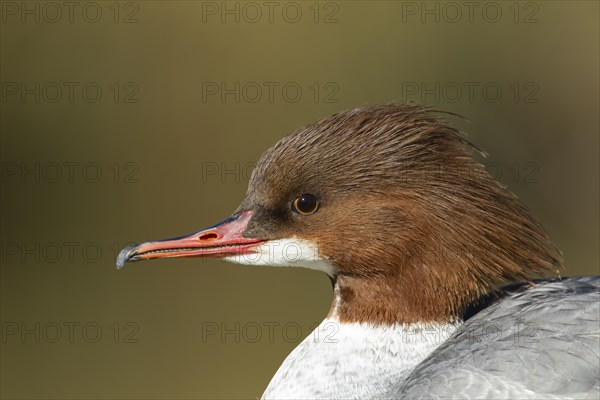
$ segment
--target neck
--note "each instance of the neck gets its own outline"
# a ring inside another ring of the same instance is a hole
[[[459,322],[449,323],[410,323],[376,324],[365,322],[344,322],[334,317],[328,317],[288,356],[272,379],[263,396],[264,399],[309,398],[378,398],[386,395],[385,389],[391,385],[400,381],[453,333],[460,324]],[[332,313],[336,311],[334,302]]]
[[[416,324],[428,321],[443,325],[452,323],[460,319],[460,312],[463,307],[456,304],[460,302],[465,305],[475,297],[476,292],[471,296],[453,299],[449,290],[428,290],[428,283],[415,281],[408,273],[405,279],[392,279],[388,276],[359,277],[344,275],[337,276],[334,282],[334,300],[328,318],[337,319],[344,323],[367,322],[376,325],[409,324]],[[439,288],[444,288],[444,284],[434,282]]]

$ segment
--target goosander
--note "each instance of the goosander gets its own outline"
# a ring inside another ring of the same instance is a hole
[[[343,111],[289,134],[262,155],[251,176],[247,193],[239,208],[223,222],[187,236],[138,244],[122,249],[116,264],[121,269],[126,262],[170,257],[219,257],[232,262],[252,265],[297,266],[324,271],[332,282],[334,298],[327,318],[285,359],[263,394],[263,399],[421,399],[456,398],[533,399],[600,398],[600,276],[538,279],[529,277],[562,269],[562,256],[544,230],[512,192],[495,180],[472,156],[477,149],[456,129],[445,123],[439,113],[421,106],[389,104]]]

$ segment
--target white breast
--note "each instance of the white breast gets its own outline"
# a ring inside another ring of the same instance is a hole
[[[262,399],[337,398],[373,398],[381,396],[390,385],[396,384],[411,370],[423,360],[452,334],[460,324],[413,324],[375,325],[352,323],[340,323],[335,319],[326,319],[288,356],[272,379],[264,394]]]

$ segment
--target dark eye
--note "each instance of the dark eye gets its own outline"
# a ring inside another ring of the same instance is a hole
[[[318,209],[319,203],[317,197],[311,194],[303,194],[298,197],[292,202],[292,209],[293,211],[303,215],[308,215],[314,213]]]

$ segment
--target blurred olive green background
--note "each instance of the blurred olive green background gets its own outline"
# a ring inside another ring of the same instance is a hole
[[[290,131],[342,109],[396,100],[424,103],[465,116],[471,121],[453,120],[478,145],[489,151],[488,168],[530,207],[565,254],[568,275],[597,274],[599,263],[599,7],[596,1],[480,2],[470,15],[464,3],[367,1],[245,3],[237,2],[152,1],[76,3],[70,16],[67,6],[3,1],[1,35],[1,147],[2,173],[1,208],[1,398],[151,399],[250,398],[259,397],[284,357],[327,313],[332,295],[328,279],[317,271],[238,266],[217,261],[170,260],[133,264],[118,272],[114,265],[117,250],[127,243],[187,234],[229,216],[245,194],[249,168],[269,146]]]

